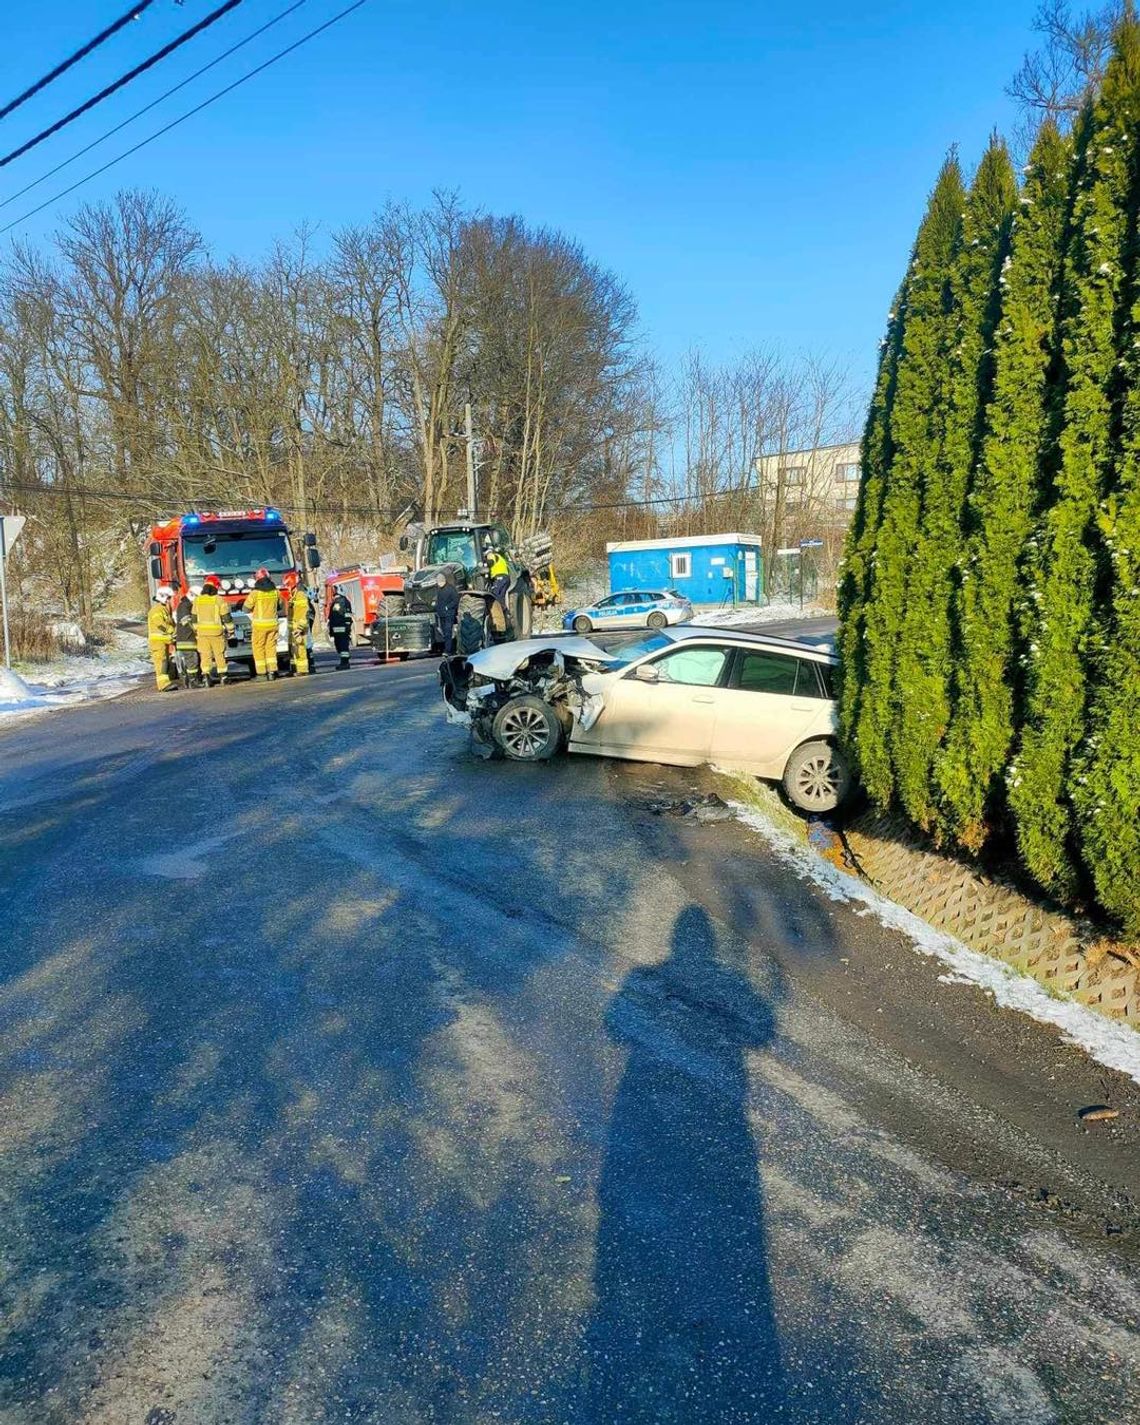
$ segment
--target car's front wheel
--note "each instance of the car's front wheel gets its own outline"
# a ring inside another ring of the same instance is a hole
[[[586,615],[578,615],[573,622],[573,628],[576,633],[581,634],[586,634],[590,632],[592,628],[591,620]]]
[[[825,741],[811,741],[797,748],[788,759],[783,776],[783,786],[790,801],[799,809],[807,813],[822,814],[836,810],[847,798],[851,785],[851,773],[846,759],[839,749]]]
[[[652,629],[657,630],[665,628],[667,624],[667,620],[664,614],[659,611],[654,611],[648,615],[647,622],[647,626]]]
[[[562,726],[554,710],[539,698],[531,695],[523,695],[510,700],[500,708],[493,721],[492,732],[495,743],[510,760],[539,761],[551,759],[558,752],[562,739]]]

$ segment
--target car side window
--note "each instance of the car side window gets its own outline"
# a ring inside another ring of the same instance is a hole
[[[798,672],[801,666],[800,660],[792,656],[767,651],[739,652],[730,682],[732,687],[745,691],[790,696],[796,695]],[[808,678],[798,679],[805,695],[818,696],[811,668],[806,668],[813,691],[807,695]]]
[[[596,607],[600,609],[612,608],[621,604],[625,596],[623,595],[612,595],[598,601]]]
[[[702,647],[675,649],[654,660],[653,665],[661,682],[686,685],[711,687],[717,685],[723,671],[727,655],[726,648]]]

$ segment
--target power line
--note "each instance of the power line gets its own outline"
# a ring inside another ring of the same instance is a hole
[[[0,109],[1,120],[55,80],[124,27],[138,17],[153,4],[155,0],[139,0],[132,8],[35,83]]]
[[[25,482],[3,482],[0,491],[43,495],[83,497],[123,503],[169,506],[174,502],[168,491],[143,491],[125,493],[116,489],[85,486],[47,486]],[[759,493],[757,485],[745,485],[714,492],[703,496],[684,494],[644,499],[607,502],[590,502],[561,507],[552,514],[579,514],[651,507],[697,501],[702,502],[736,496]],[[339,515],[398,516],[408,508],[407,501],[397,506],[387,507],[347,505],[342,504],[293,506],[273,502],[273,507],[283,513],[334,516]],[[235,497],[231,492],[217,491],[224,496],[219,505],[232,504]],[[207,504],[205,500],[195,496],[192,502],[198,505]]]
[[[4,208],[69,166],[89,152],[244,47],[308,2],[308,0],[295,0],[292,4],[216,57],[147,104],[21,189],[0,201],[0,209]]]
[[[0,236],[24,222],[142,149],[200,112],[363,6],[368,0],[355,0],[352,4],[245,74],[89,174],[0,229]]]
[[[6,166],[62,129],[112,95],[218,21],[226,14],[241,4],[244,0],[227,0],[197,23],[66,115],[0,159],[0,168]]]

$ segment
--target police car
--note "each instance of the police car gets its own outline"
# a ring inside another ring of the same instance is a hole
[[[593,605],[567,612],[563,619],[563,628],[585,635],[593,630],[650,628],[659,629],[690,621],[694,610],[688,599],[675,591],[628,591],[610,595]]]

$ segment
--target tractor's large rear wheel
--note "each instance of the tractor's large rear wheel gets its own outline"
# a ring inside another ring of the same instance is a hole
[[[510,607],[511,621],[516,639],[528,639],[531,635],[533,624],[533,601],[529,589],[517,588],[510,596]]]

